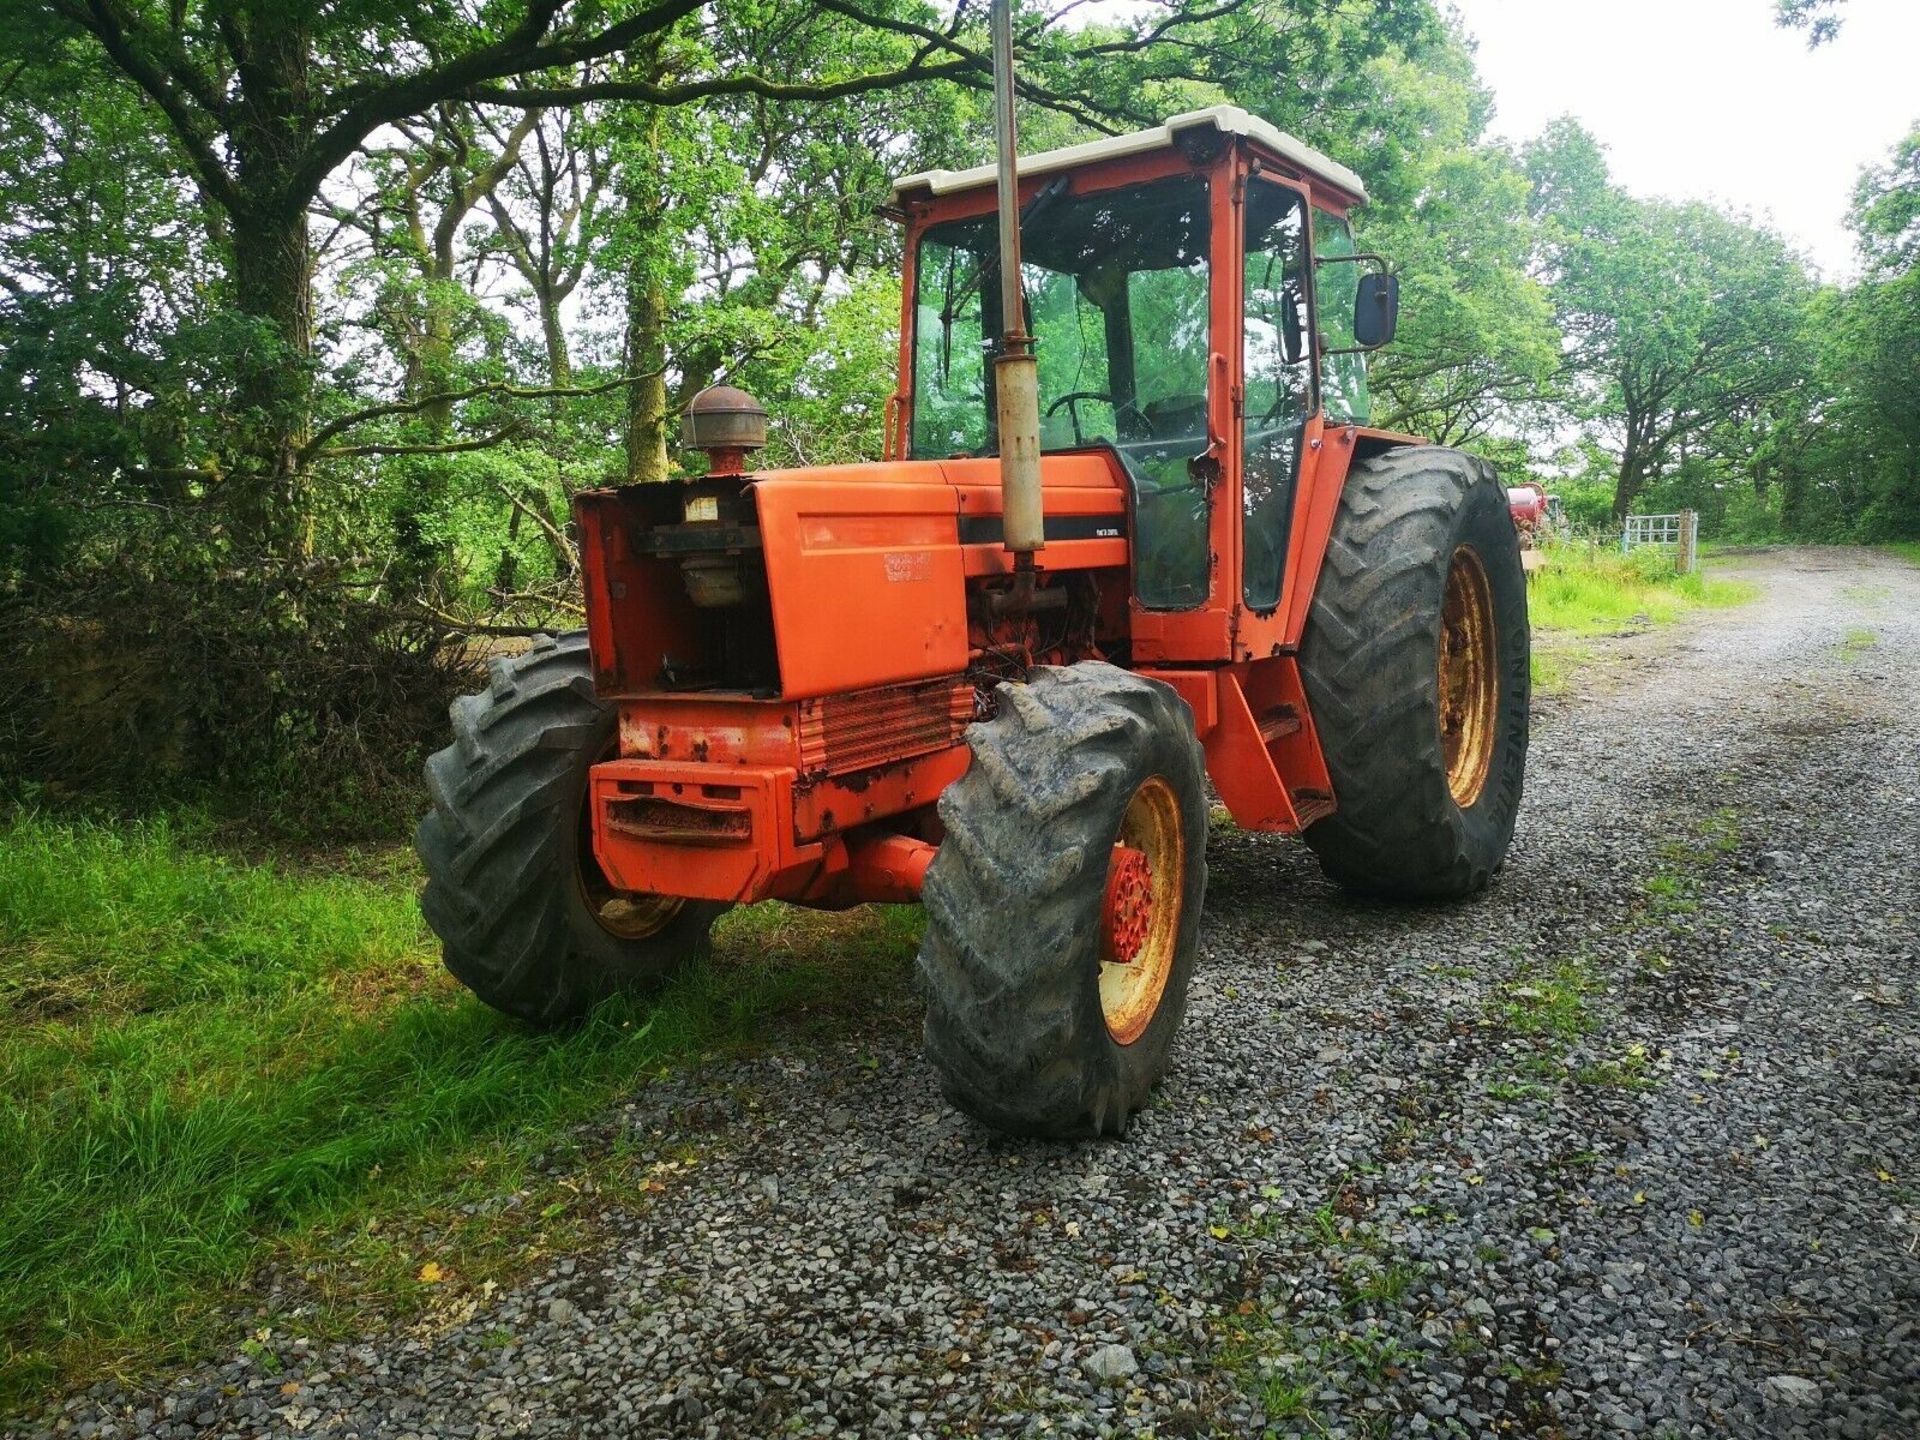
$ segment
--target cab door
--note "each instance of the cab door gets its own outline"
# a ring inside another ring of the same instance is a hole
[[[1242,209],[1241,346],[1237,412],[1241,458],[1241,567],[1239,604],[1244,607],[1238,632],[1275,613],[1281,604],[1303,467],[1317,402],[1312,345],[1311,250],[1307,197],[1300,189],[1255,175],[1248,180]]]

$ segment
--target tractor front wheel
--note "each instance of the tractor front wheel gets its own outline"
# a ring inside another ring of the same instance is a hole
[[[1521,795],[1529,730],[1529,637],[1525,577],[1505,491],[1488,462],[1451,449],[1409,446],[1357,463],[1347,480],[1303,638],[1301,670],[1339,808],[1304,832],[1326,875],[1350,891],[1392,898],[1455,899],[1482,890],[1505,859]]]
[[[427,875],[421,910],[441,941],[447,969],[488,1005],[518,1018],[543,1025],[575,1018],[612,993],[645,991],[706,948],[711,927],[725,905],[670,897],[624,895],[611,888],[593,855],[586,801],[590,768],[616,752],[617,713],[598,699],[592,685],[585,633],[540,638],[522,655],[492,661],[489,691],[456,699],[451,709],[455,741],[429,759],[425,775],[434,807],[417,827],[416,846]]]
[[[938,802],[945,835],[922,889],[928,924],[918,963],[929,993],[925,1046],[949,1100],[994,1128],[1025,1135],[1076,1137],[1120,1132],[1166,1069],[1197,949],[1205,879],[1206,805],[1202,756],[1189,709],[1169,687],[1103,663],[1036,668],[1029,683],[999,686],[998,715],[968,730],[973,763]]]

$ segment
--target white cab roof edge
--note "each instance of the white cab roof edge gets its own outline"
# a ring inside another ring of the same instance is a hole
[[[1363,181],[1355,172],[1238,106],[1220,105],[1176,115],[1156,127],[1019,158],[1020,176],[1045,174],[1102,161],[1174,147],[1179,132],[1210,126],[1226,135],[1247,137],[1311,173],[1364,201],[1367,197]],[[990,164],[959,171],[938,169],[902,177],[893,183],[896,201],[921,190],[941,195],[992,185],[997,177],[996,167]]]

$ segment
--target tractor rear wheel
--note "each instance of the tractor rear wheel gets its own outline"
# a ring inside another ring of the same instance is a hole
[[[1197,949],[1205,880],[1206,805],[1202,756],[1189,709],[1169,687],[1102,663],[1036,668],[1029,683],[1000,685],[998,715],[968,730],[973,763],[938,802],[945,835],[922,889],[928,924],[918,963],[930,995],[924,1042],[947,1096],[958,1108],[999,1129],[1026,1135],[1074,1137],[1121,1131],[1166,1069]]]
[[[1409,447],[1356,463],[1346,483],[1303,639],[1300,666],[1339,808],[1304,832],[1326,875],[1347,889],[1386,898],[1455,899],[1481,890],[1504,861],[1520,802],[1529,729],[1529,638],[1525,576],[1505,491],[1487,461],[1440,447]]]
[[[427,875],[421,910],[440,939],[447,968],[488,1005],[518,1018],[543,1025],[575,1018],[612,993],[643,991],[707,948],[709,931],[725,905],[667,897],[621,895],[612,889],[593,856],[586,802],[590,767],[616,752],[617,712],[597,699],[590,676],[586,635],[581,632],[539,639],[520,656],[493,660],[489,691],[456,699],[451,708],[455,742],[429,758],[425,773],[433,807],[417,827],[416,846]]]

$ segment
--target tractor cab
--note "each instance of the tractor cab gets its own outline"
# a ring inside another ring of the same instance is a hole
[[[1392,336],[1395,286],[1354,243],[1347,212],[1366,195],[1356,174],[1235,106],[1178,115],[1155,129],[1028,157],[1020,161],[1023,327],[1037,350],[1042,454],[1103,449],[1119,463],[1130,491],[1134,604],[1142,611],[1275,615],[1285,595],[1305,464],[1332,425],[1352,440],[1372,419],[1363,352]],[[997,453],[994,341],[1006,329],[997,277],[995,169],[911,175],[894,188],[909,227],[898,421],[889,440],[897,458],[940,459]],[[1224,653],[1166,658],[1228,659]]]

